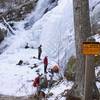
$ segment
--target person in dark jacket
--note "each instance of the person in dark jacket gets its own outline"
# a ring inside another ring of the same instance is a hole
[[[48,64],[48,59],[46,55],[43,62],[44,64],[44,73],[47,73],[47,70],[46,72]]]
[[[42,51],[42,46],[41,44],[38,48],[38,58],[40,61],[41,57]]]

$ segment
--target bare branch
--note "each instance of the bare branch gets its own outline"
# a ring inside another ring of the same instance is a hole
[[[11,33],[11,34],[15,35],[14,31],[11,27],[7,22],[3,16],[2,18],[5,26]]]

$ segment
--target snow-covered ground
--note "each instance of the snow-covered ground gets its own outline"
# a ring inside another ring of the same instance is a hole
[[[56,7],[49,11],[41,18],[37,21],[35,23],[32,27],[31,29],[27,30],[24,29],[24,25],[27,21],[27,19],[23,21],[17,22],[16,21],[15,26],[17,30],[15,31],[15,35],[11,35],[5,38],[5,40],[1,43],[0,48],[0,49],[6,46],[8,47],[1,52],[3,52],[0,56],[0,94],[4,94],[18,96],[28,95],[34,93],[35,93],[36,89],[32,87],[32,82],[29,81],[32,80],[37,76],[36,70],[40,70],[40,73],[43,73],[43,60],[44,56],[48,56],[49,62],[48,68],[55,64],[59,64],[60,66],[60,71],[62,72],[65,67],[65,65],[67,61],[71,55],[75,54],[74,36],[73,11],[72,0],[59,0],[58,4]],[[55,87],[51,90],[54,94],[51,99],[49,100],[55,100],[53,98],[60,94],[60,93],[64,92],[64,90],[71,88],[72,85],[73,84],[66,81],[63,81],[59,86]],[[37,57],[38,53],[37,48],[41,43],[42,45],[42,60],[40,61],[36,59],[33,59],[33,56]],[[36,63],[40,66],[37,68],[32,69],[29,67],[32,67],[34,63]],[[20,66],[19,65],[15,65],[21,60],[23,60],[24,64]],[[31,47],[27,49],[24,48],[27,43]],[[55,93],[55,90],[60,91]]]

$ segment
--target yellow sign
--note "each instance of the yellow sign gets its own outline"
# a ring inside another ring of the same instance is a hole
[[[99,55],[100,53],[100,43],[98,42],[83,42],[82,47],[82,53],[86,55]]]

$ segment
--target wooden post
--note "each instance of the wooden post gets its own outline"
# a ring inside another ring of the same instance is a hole
[[[93,86],[95,79],[95,73],[94,60],[94,55],[86,55],[85,58],[85,76],[84,89],[84,96],[83,100],[93,100],[93,96],[92,98],[93,94],[93,90],[94,84]],[[92,40],[89,41],[96,41],[92,39]]]
[[[84,89],[84,99],[82,100],[93,100],[92,96],[93,94],[93,84],[95,77],[94,72],[95,74],[95,68],[93,63],[94,59],[93,61],[94,57],[93,55],[86,55],[86,59],[85,70],[85,76]]]

